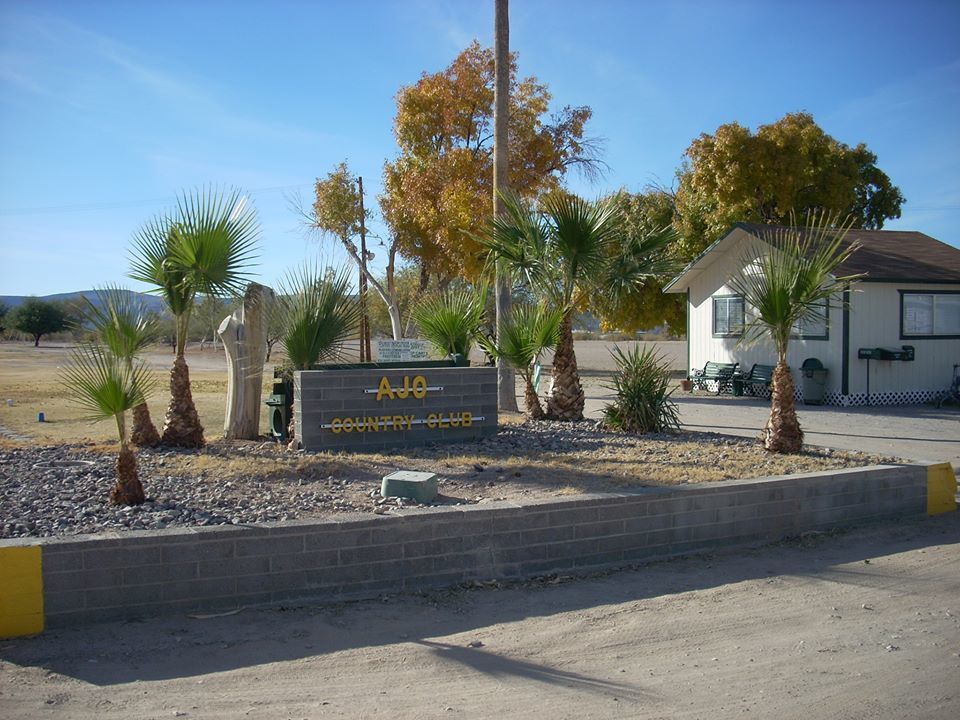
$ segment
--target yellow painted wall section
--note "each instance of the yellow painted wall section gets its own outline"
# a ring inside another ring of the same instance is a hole
[[[958,487],[956,477],[952,467],[948,462],[928,465],[927,484],[927,511],[929,515],[938,515],[957,510],[956,496]]]
[[[44,628],[42,563],[42,551],[39,546],[0,548],[0,639],[40,633]]]

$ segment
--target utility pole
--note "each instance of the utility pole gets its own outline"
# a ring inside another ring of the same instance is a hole
[[[508,153],[509,131],[510,56],[509,43],[509,13],[508,0],[495,0],[495,97],[494,144],[493,210],[495,215],[502,215],[506,210],[499,194],[507,189],[509,180],[509,157]],[[518,411],[516,396],[515,375],[513,368],[500,358],[497,362],[498,394],[498,408],[504,411]],[[502,338],[501,329],[510,312],[512,303],[511,284],[498,261],[495,286],[497,338]]]
[[[372,360],[371,353],[371,344],[369,322],[367,311],[367,258],[365,221],[364,194],[362,177],[358,177],[358,183],[360,206],[360,254],[361,260],[359,289],[361,310],[360,331],[360,362],[368,362]]]

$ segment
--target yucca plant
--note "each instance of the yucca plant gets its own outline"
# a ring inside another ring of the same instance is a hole
[[[83,408],[89,412],[88,418],[94,420],[114,418],[121,447],[116,463],[116,483],[109,498],[113,503],[123,505],[136,505],[144,502],[145,494],[138,476],[136,456],[129,442],[126,419],[126,413],[144,402],[152,390],[154,379],[143,362],[129,362],[96,345],[82,345],[71,353],[70,362],[62,372],[61,380],[71,397]]]
[[[448,289],[442,293],[422,300],[412,311],[412,319],[419,329],[422,336],[432,344],[443,355],[460,354],[467,358],[484,320],[487,289],[484,285],[473,289],[464,288]]]
[[[114,285],[96,289],[96,303],[84,296],[84,317],[93,327],[99,340],[112,355],[126,363],[132,371],[134,360],[160,335],[159,318],[131,291]],[[160,437],[152,421],[148,407],[145,402],[133,407],[131,443],[143,447],[151,447],[160,443]]]
[[[634,346],[625,351],[615,345],[611,352],[617,367],[610,389],[615,392],[615,400],[603,409],[604,425],[615,430],[640,433],[677,431],[680,425],[677,406],[671,398],[673,390],[670,386],[670,368],[667,362],[651,348]]]
[[[815,320],[824,305],[837,305],[841,292],[862,276],[837,274],[839,269],[859,247],[845,239],[852,223],[828,214],[811,214],[805,228],[772,226],[758,235],[767,246],[742,257],[741,271],[729,279],[729,286],[743,298],[749,317],[740,343],[749,344],[766,337],[772,341],[778,356],[771,387],[771,414],[762,433],[763,445],[770,451],[782,453],[800,452],[803,442],[803,433],[796,414],[794,380],[787,362],[787,352],[791,335],[800,321]]]
[[[495,359],[506,361],[516,369],[525,382],[525,403],[528,416],[535,420],[544,418],[545,414],[533,383],[534,365],[539,355],[557,344],[565,311],[560,308],[549,308],[544,304],[516,304],[502,324],[496,342],[481,334],[476,337],[486,353]]]
[[[222,193],[211,189],[191,195],[181,195],[174,211],[150,220],[135,234],[130,277],[154,286],[168,306],[176,324],[175,359],[170,378],[170,401],[166,414],[162,440],[166,444],[185,447],[201,447],[204,443],[203,430],[192,397],[188,368],[184,355],[190,316],[198,294],[214,296],[241,296],[248,277],[245,270],[252,262],[260,229],[255,211],[247,203],[246,197],[236,190]]]

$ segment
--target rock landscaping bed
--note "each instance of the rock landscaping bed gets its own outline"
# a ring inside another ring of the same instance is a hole
[[[474,504],[498,500],[518,501],[638,487],[771,476],[892,462],[896,459],[813,447],[799,455],[780,456],[765,452],[757,441],[702,433],[635,436],[610,433],[591,420],[574,424],[542,421],[504,425],[497,437],[475,442],[382,453],[339,454],[291,452],[272,442],[215,442],[200,451],[157,449],[138,452],[140,475],[149,501],[133,508],[111,506],[107,500],[114,481],[115,448],[105,445],[32,446],[20,441],[0,442],[0,537],[48,536],[171,527],[242,524],[303,518],[324,518],[339,514],[417,512],[416,503],[379,497],[381,476],[399,469],[432,471],[440,475],[438,505]]]

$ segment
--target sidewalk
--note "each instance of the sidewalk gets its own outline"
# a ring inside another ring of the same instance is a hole
[[[927,406],[899,406],[844,408],[829,406],[798,406],[798,414],[807,444],[893,456],[920,461],[948,462],[960,470],[960,413],[954,408],[940,410]],[[681,420],[685,429],[757,438],[769,415],[769,400],[743,397],[713,396],[686,393],[678,390],[673,396],[679,407]],[[602,387],[602,379],[588,378],[585,383],[587,417],[599,419],[603,406],[610,402],[611,392]]]

